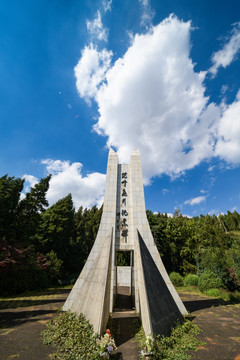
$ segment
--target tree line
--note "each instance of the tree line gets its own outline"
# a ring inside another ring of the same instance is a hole
[[[176,211],[173,217],[169,217],[165,214],[158,213],[154,215],[151,211],[147,210],[148,221],[157,247],[168,272],[178,272],[183,275],[190,273],[200,275],[204,272],[213,272],[217,277],[221,279],[225,287],[229,290],[234,290],[239,288],[240,282],[240,214],[235,210],[232,214],[229,210],[227,214],[217,215],[202,215],[191,218],[182,216],[179,211]]]
[[[21,199],[21,195],[24,185],[24,180],[6,176],[0,177],[0,284],[1,294],[19,293],[28,290],[42,288],[59,283],[59,278],[64,283],[74,282],[83,267],[94,242],[99,226],[102,210],[94,206],[90,209],[85,209],[81,207],[75,212],[71,194],[58,201],[53,205],[49,207],[46,198],[46,194],[49,187],[50,176],[42,179],[26,194],[25,198]]]
[[[0,177],[0,286],[1,294],[19,293],[27,290],[43,288],[47,286],[57,284],[60,280],[64,283],[73,283],[84,265],[96,237],[101,218],[102,210],[94,206],[90,209],[85,209],[81,207],[76,211],[70,194],[49,207],[46,196],[51,176],[42,179],[21,199],[21,195],[24,185],[24,180],[6,176]],[[183,216],[177,210],[172,218],[166,214],[154,213],[148,210],[147,214],[151,230],[156,244],[168,272],[176,271],[184,275],[189,273],[201,275],[206,270],[214,272],[222,281],[227,289],[232,290],[237,289],[240,284],[240,214],[236,211],[217,216],[201,215],[199,217],[189,218]]]

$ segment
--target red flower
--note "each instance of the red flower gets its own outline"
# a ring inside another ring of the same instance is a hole
[[[110,336],[108,337],[111,337],[111,333],[109,329],[106,329],[106,333]]]

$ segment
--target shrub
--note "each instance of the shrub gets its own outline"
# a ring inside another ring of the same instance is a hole
[[[194,286],[198,286],[199,278],[197,275],[193,274],[189,274],[185,276],[184,279],[184,285],[187,286],[187,285]]]
[[[158,336],[155,338],[153,350],[154,354],[152,359],[157,360],[161,359],[168,360],[177,360],[175,359],[188,360],[192,357],[187,352],[192,350],[197,351],[199,345],[204,345],[206,344],[198,340],[195,336],[199,334],[201,330],[200,330],[198,326],[187,320],[183,325],[179,325],[174,329],[173,329],[170,337]]]
[[[99,359],[99,347],[97,344],[98,335],[93,331],[93,327],[85,318],[83,314],[78,315],[70,312],[61,312],[59,316],[47,323],[47,328],[42,332],[43,338],[43,343],[46,345],[51,344],[57,346],[57,352],[51,356],[55,359],[57,358],[63,360],[86,360],[84,359],[93,360]]]
[[[178,273],[176,272],[171,272],[169,276],[171,281],[175,287],[176,286],[179,287],[184,285],[183,277]]]
[[[48,286],[48,279],[46,273],[41,269],[33,267],[26,266],[26,268],[20,269],[7,269],[6,273],[0,271],[0,282],[1,294],[4,296],[21,293],[30,290],[43,289]]]
[[[79,276],[79,271],[78,273],[74,273],[70,274],[67,280],[70,285],[74,285],[77,280]]]
[[[209,272],[205,272],[200,276],[198,284],[199,290],[202,292],[206,291],[210,289],[217,289],[225,287],[223,285],[223,281],[212,272],[210,270]]]
[[[231,257],[231,251],[224,251],[219,248],[216,247],[212,248],[202,248],[196,259],[197,264],[197,268],[198,276],[204,272],[213,272],[217,277],[221,279],[223,284],[228,290],[233,291],[237,288],[237,283],[234,274],[231,270],[232,265],[233,265]]]
[[[34,273],[33,271],[33,277],[35,286],[33,286],[33,289],[42,289],[46,288],[49,284],[48,279],[46,272],[41,269],[36,269]]]
[[[221,297],[222,294],[220,290],[218,289],[210,289],[206,291],[205,290],[205,294],[209,296],[217,297]]]
[[[206,295],[218,298],[220,298],[225,301],[230,301],[231,299],[231,294],[230,296],[229,292],[217,289],[210,289],[204,292],[205,295],[206,293]]]
[[[52,249],[50,252],[46,254],[46,256],[48,263],[49,266],[47,270],[48,275],[49,279],[52,284],[57,283],[58,278],[59,279],[61,272],[63,261],[57,257],[57,255]]]
[[[161,335],[156,336],[153,340],[152,348],[153,354],[153,360],[162,360],[160,359],[169,360],[187,360],[191,359],[191,355],[188,354],[188,352],[193,350],[197,351],[199,345],[205,345],[205,343],[201,342],[195,336],[199,334],[201,330],[200,330],[198,326],[187,320],[183,324],[179,324],[172,331],[170,337],[160,336]],[[146,345],[146,336],[142,327],[136,335],[139,347],[143,349]]]

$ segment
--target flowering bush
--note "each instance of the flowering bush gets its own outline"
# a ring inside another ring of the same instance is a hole
[[[98,346],[100,351],[100,355],[102,358],[109,359],[110,354],[116,347],[114,339],[113,339],[109,329],[107,329],[105,334],[99,339],[97,339],[97,346]]]

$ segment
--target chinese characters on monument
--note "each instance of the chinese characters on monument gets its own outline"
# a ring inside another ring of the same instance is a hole
[[[128,175],[127,177],[127,172],[122,172],[121,175],[121,190],[120,197],[121,211],[116,213],[117,217],[117,230],[120,231],[120,235],[124,238],[125,243],[127,243],[128,231],[128,220],[127,201],[127,197],[128,195],[127,190],[127,186],[128,180],[127,182]]]

